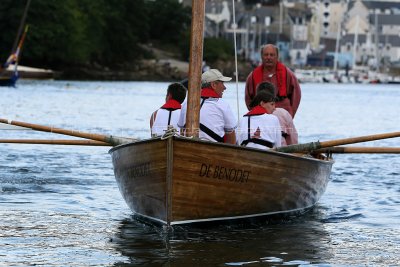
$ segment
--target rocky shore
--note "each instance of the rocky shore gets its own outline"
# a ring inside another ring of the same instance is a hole
[[[107,68],[93,68],[85,67],[68,69],[58,75],[55,79],[80,80],[96,80],[129,81],[175,81],[187,78],[190,63],[171,58],[172,59],[159,59],[143,60],[132,66],[127,67],[122,70],[114,70]],[[235,74],[235,66],[234,62],[221,61],[209,66],[211,68],[216,68],[222,71],[226,75],[230,76],[234,78]],[[245,80],[248,74],[252,69],[250,64],[241,62],[238,66],[239,80],[241,81]]]
[[[116,68],[106,67],[94,64],[77,67],[67,67],[62,70],[52,72],[52,78],[62,80],[89,80],[112,81],[179,81],[187,78],[189,70],[189,63],[178,59],[178,56],[170,52],[158,49],[152,46],[147,46],[145,49],[153,55],[153,59],[147,59],[141,60],[133,64],[120,66]],[[235,63],[232,59],[231,61],[218,61],[208,65],[209,67],[218,69],[225,75],[230,76],[235,79]],[[238,64],[239,81],[244,81],[252,69],[251,63],[239,61]],[[29,72],[21,72],[21,78],[32,78]]]

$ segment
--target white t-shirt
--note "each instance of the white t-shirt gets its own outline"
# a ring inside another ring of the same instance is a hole
[[[237,126],[237,122],[231,109],[228,103],[221,98],[207,98],[202,106],[200,110],[200,123],[207,127],[219,136],[222,137],[225,135],[225,132],[232,132]],[[178,127],[185,128],[186,121],[186,117],[187,103],[185,102],[182,106],[180,117],[178,123]],[[198,138],[216,142],[216,140],[200,130]],[[203,99],[200,100],[203,101]]]
[[[175,129],[179,129],[177,125],[179,118],[181,110],[179,109],[175,110],[171,112],[171,116],[170,123],[168,124],[168,122],[170,111],[166,109],[161,109],[161,108],[157,111],[156,118],[153,123],[152,129],[151,130],[152,136],[156,135],[157,136],[162,136],[165,132],[169,126],[167,125],[172,125]]]
[[[275,148],[281,146],[281,127],[278,119],[275,115],[267,114],[260,115],[256,115],[250,116],[250,138],[256,136],[261,139],[266,140],[273,143]],[[239,128],[237,133],[238,143],[240,146],[243,141],[248,139],[248,116],[244,116],[240,121]],[[254,148],[265,149],[269,149],[268,147],[250,142],[245,146]]]

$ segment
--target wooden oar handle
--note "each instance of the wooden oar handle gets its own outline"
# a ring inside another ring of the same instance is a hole
[[[362,153],[381,154],[399,154],[400,152],[400,147],[326,147],[328,148],[324,148],[313,151],[313,153]]]
[[[24,127],[39,131],[54,133],[83,138],[93,140],[104,142],[108,143],[112,145],[118,145],[134,141],[134,139],[129,138],[117,137],[109,135],[105,135],[89,133],[81,132],[82,131],[69,130],[41,125],[23,122],[17,121],[13,121],[0,118],[0,122],[8,124],[13,125]]]
[[[91,146],[111,146],[111,144],[105,142],[89,140],[62,140],[50,139],[46,140],[34,139],[0,139],[0,143],[24,144],[39,144],[60,145],[70,145]]]
[[[382,139],[400,137],[400,132],[391,132],[393,133],[388,133],[380,134],[365,136],[349,138],[333,140],[331,141],[320,142],[321,148],[327,147],[331,147],[341,145],[352,144],[356,143],[372,141]]]
[[[307,143],[303,144],[291,145],[284,147],[280,147],[276,149],[279,152],[289,153],[304,152],[308,152],[323,148],[336,146],[349,144],[365,142],[383,139],[391,138],[400,137],[400,132],[391,132],[393,133],[388,133],[372,135],[356,137],[350,138],[340,139],[322,142],[315,142]]]

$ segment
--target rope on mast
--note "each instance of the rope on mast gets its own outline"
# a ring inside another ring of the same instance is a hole
[[[235,72],[236,86],[237,104],[237,111],[238,121],[240,120],[240,116],[239,111],[240,113],[239,106],[239,98],[238,79],[238,69],[237,54],[236,33],[237,27],[235,15],[235,0],[232,0],[232,4],[233,22],[233,28],[234,44],[235,62]]]

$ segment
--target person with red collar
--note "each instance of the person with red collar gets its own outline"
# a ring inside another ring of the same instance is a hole
[[[279,52],[277,47],[271,44],[267,44],[261,47],[261,54],[262,64],[255,68],[248,76],[246,80],[245,95],[245,101],[248,109],[250,109],[250,103],[257,93],[256,90],[258,84],[264,81],[272,82],[277,90],[276,99],[277,97],[276,107],[283,108],[287,110],[291,115],[293,119],[300,104],[301,94],[301,90],[297,78],[291,70],[278,60],[279,56]]]
[[[168,86],[165,104],[157,110],[152,113],[150,120],[150,125],[151,133],[152,137],[159,136],[163,135],[170,125],[177,129],[178,129],[177,123],[179,118],[181,109],[181,105],[184,100],[186,96],[186,88],[180,83],[173,83]]]
[[[214,142],[223,142],[232,144],[236,144],[236,135],[235,130],[237,126],[237,121],[228,103],[222,98],[224,90],[226,89],[224,82],[230,81],[233,78],[223,76],[219,70],[215,69],[210,69],[203,73],[202,77],[200,113],[200,125],[199,138],[202,139]],[[187,106],[185,102],[182,107],[181,113],[178,124],[181,129],[181,133],[184,132],[186,121],[186,112]]]
[[[282,108],[280,108],[276,107],[272,114],[276,116],[277,116],[281,126],[282,136],[282,141],[281,146],[285,146],[295,144],[299,143],[298,142],[298,134],[296,128],[294,124],[293,119],[288,111]],[[272,95],[276,95],[276,91],[274,86],[272,83],[268,82],[261,82],[257,87],[257,93],[261,91],[266,91]]]
[[[242,146],[263,149],[267,149],[281,146],[281,127],[278,118],[274,115],[272,115],[275,109],[275,96],[269,92],[265,91],[259,91],[250,104],[250,111],[244,115],[239,124],[238,144]]]

